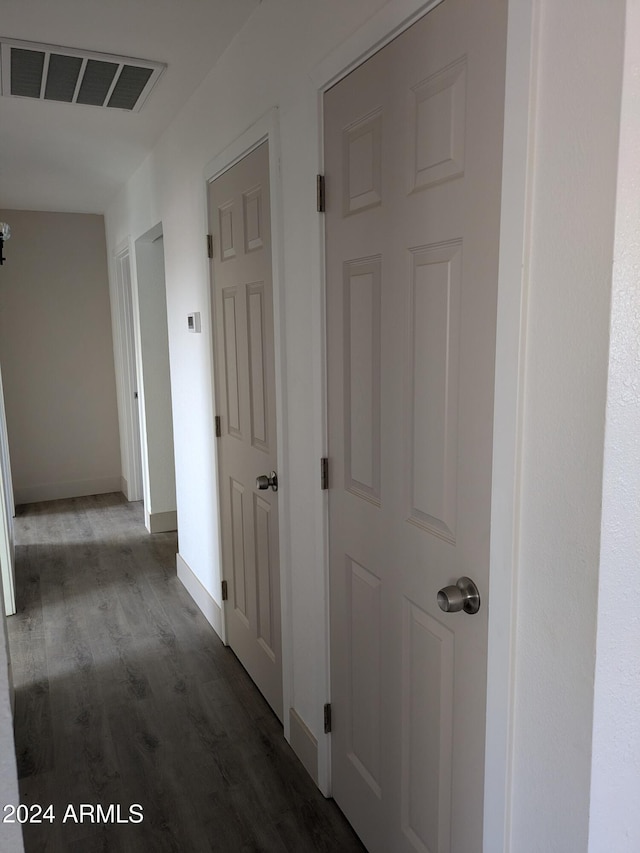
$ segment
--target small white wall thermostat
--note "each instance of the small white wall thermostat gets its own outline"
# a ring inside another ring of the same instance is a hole
[[[188,330],[191,332],[201,333],[201,325],[200,312],[195,312],[187,315],[187,322]]]

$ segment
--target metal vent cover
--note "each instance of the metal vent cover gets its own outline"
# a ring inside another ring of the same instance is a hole
[[[2,77],[1,86],[3,95],[114,108],[136,112],[140,110],[167,65],[162,63],[51,45],[0,38],[0,53]]]

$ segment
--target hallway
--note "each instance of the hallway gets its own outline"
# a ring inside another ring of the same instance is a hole
[[[230,650],[224,647],[175,576],[176,534],[147,534],[142,522],[142,504],[126,502],[121,495],[112,494],[20,506],[16,520],[16,575],[18,611],[8,622],[16,697],[15,716],[16,744],[22,804],[53,805],[54,821],[24,825],[26,853],[193,853],[249,851],[356,851],[364,850],[334,803],[323,798],[283,738],[281,726]],[[112,803],[111,822],[91,823],[89,809],[83,822],[79,822],[79,804],[100,805],[105,813]],[[127,822],[132,803],[142,806],[143,822]]]

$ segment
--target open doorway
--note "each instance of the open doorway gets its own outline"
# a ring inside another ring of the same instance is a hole
[[[122,492],[130,502],[143,500],[143,486],[138,385],[135,337],[135,326],[132,295],[130,251],[128,247],[116,256],[115,263],[116,267],[117,327],[119,334],[117,344],[120,363],[121,388],[119,401],[122,454],[122,476],[121,480]]]
[[[177,530],[174,450],[165,277],[162,226],[159,224],[135,241],[136,279],[131,288],[136,356],[137,383],[145,527],[152,533]]]

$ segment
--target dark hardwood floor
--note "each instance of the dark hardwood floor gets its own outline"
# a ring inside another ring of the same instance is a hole
[[[231,651],[224,647],[177,579],[175,571],[176,537],[172,534],[148,535],[143,526],[141,504],[128,504],[120,494],[20,506],[16,522],[16,573],[18,613],[8,621],[16,693],[15,726],[21,802],[53,807],[54,821],[24,825],[25,853],[248,853],[252,851],[329,851],[336,853],[364,850],[333,801],[324,799],[284,740],[280,724]],[[127,822],[133,803],[142,806],[143,822]],[[90,822],[98,803],[107,822]],[[86,807],[80,823],[80,804]]]

